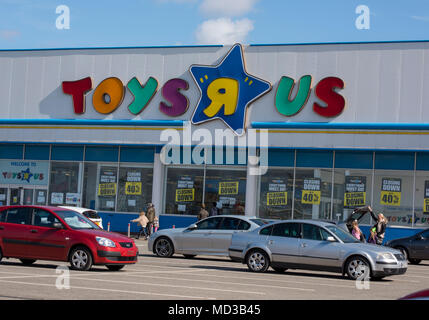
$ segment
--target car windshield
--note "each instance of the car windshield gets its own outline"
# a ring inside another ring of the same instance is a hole
[[[334,234],[342,241],[345,243],[348,243],[361,242],[355,238],[349,233],[338,227],[334,225],[325,226],[325,228],[326,228]]]
[[[269,223],[270,222],[262,219],[249,219],[253,222],[259,225],[260,226],[264,225]]]
[[[98,229],[100,228],[96,225],[94,223],[84,216],[74,211],[64,210],[55,210],[55,213],[66,222],[68,226],[69,226],[73,229]]]
[[[84,211],[83,214],[85,217],[92,219],[98,219],[101,217],[96,213],[98,212],[91,210],[87,210],[89,211]]]

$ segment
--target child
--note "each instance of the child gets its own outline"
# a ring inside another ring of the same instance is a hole
[[[159,227],[159,221],[158,217],[155,217],[154,220],[154,225],[153,223],[154,227],[154,232],[158,232],[157,231]]]
[[[356,220],[354,220],[352,224],[353,229],[352,230],[352,235],[358,240],[363,242],[365,241],[363,235],[363,234],[360,229],[358,225],[358,221]]]
[[[368,239],[368,243],[378,244],[377,243],[377,238],[376,227],[372,227],[370,231],[370,235]]]

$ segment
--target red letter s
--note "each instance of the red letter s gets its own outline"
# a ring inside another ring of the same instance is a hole
[[[313,105],[313,110],[318,114],[325,117],[333,117],[339,115],[343,110],[345,106],[345,101],[344,97],[337,93],[333,88],[337,88],[344,89],[344,83],[342,79],[335,77],[328,77],[321,80],[317,85],[315,89],[316,96],[327,104],[325,108],[315,102]]]

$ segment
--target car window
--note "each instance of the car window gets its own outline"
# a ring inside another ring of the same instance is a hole
[[[30,208],[13,208],[7,210],[6,222],[8,223],[23,224],[30,224],[31,220],[30,216],[31,210]]]
[[[315,225],[305,223],[304,225],[303,223],[303,237],[304,239],[320,241],[325,240],[327,239],[328,233],[321,228]],[[321,233],[324,232],[324,234]]]
[[[260,230],[259,234],[262,235],[271,235],[273,227],[272,225],[267,227],[266,227]]]
[[[241,220],[239,226],[238,225],[238,230],[249,230],[251,226],[250,223],[246,222],[248,221]]]
[[[273,227],[272,236],[288,237],[293,238],[300,238],[300,224],[296,223],[281,223],[279,224],[275,224]]]
[[[34,226],[47,227],[53,227],[54,222],[55,223],[59,223],[60,221],[51,213],[42,209],[35,209],[33,215],[33,224]]]
[[[100,217],[96,211],[92,210],[87,210],[89,211],[85,211],[84,210],[83,215],[86,217],[90,219],[99,219]]]
[[[361,242],[358,240],[349,233],[344,230],[333,225],[328,225],[324,228],[326,228],[334,234],[339,238],[345,243],[350,243]]]
[[[429,230],[427,230],[422,233],[421,234],[423,238],[428,239],[429,239]]]
[[[3,210],[5,211],[1,211],[0,214],[0,222],[5,222],[5,221],[7,210]]]
[[[237,230],[240,223],[240,220],[235,218],[225,217],[222,221],[218,229],[223,230]]]
[[[217,228],[219,224],[222,219],[222,217],[215,217],[213,218],[209,218],[197,223],[197,229],[202,230],[210,230],[217,229]]]

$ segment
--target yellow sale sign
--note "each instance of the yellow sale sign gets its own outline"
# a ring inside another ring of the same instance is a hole
[[[115,196],[116,194],[116,183],[100,183],[99,185],[98,192],[98,196]]]
[[[381,191],[380,202],[381,205],[392,206],[400,206],[401,198],[401,192],[387,191]]]
[[[176,202],[190,202],[194,201],[194,199],[195,189],[193,188],[191,189],[176,189]]]
[[[356,207],[365,205],[366,199],[366,192],[348,192],[344,193],[344,206],[351,207]]]
[[[140,182],[126,182],[125,185],[125,194],[128,195],[141,195],[142,193],[142,183]]]
[[[271,192],[267,193],[267,206],[280,206],[287,205],[287,192]]]
[[[219,195],[236,195],[238,194],[239,182],[237,181],[233,181],[231,182],[219,182]]]
[[[320,204],[321,192],[322,191],[308,190],[302,190],[302,197],[301,202],[304,204],[311,204],[316,205]]]

